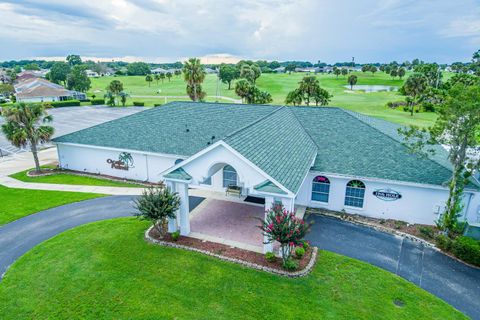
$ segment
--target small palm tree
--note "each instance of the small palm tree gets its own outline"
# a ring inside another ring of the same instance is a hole
[[[48,115],[44,107],[40,104],[34,104],[28,105],[24,103],[19,103],[3,109],[2,114],[6,121],[1,128],[7,139],[16,147],[25,147],[29,144],[34,159],[36,172],[40,172],[40,165],[37,152],[37,148],[38,144],[49,142],[54,133],[54,129],[52,126],[44,125],[43,124],[51,122],[53,120],[52,116]]]
[[[159,74],[155,74],[154,77],[155,81],[156,80],[158,86],[158,80],[159,82],[160,78]]]
[[[190,58],[185,64],[183,70],[184,78],[187,83],[187,92],[190,96],[193,101],[197,101],[201,100],[203,94],[201,89],[201,85],[205,79],[206,73],[198,58]]]
[[[172,77],[172,73],[171,72],[167,72],[166,74],[166,78],[167,76],[169,83]]]
[[[152,76],[151,75],[147,75],[145,78],[145,81],[147,81],[150,88],[151,83],[153,80]]]
[[[124,93],[123,91],[119,93],[120,99],[121,102],[123,107],[125,107],[127,99],[129,95],[125,92]]]
[[[353,86],[356,84],[358,79],[357,76],[352,74],[348,78],[348,83],[350,84],[351,88],[351,90],[353,90]]]

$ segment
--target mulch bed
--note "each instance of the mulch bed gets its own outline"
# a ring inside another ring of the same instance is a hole
[[[270,262],[266,260],[263,254],[251,251],[233,247],[227,245],[198,239],[185,236],[180,236],[176,242],[172,239],[171,234],[168,233],[161,239],[157,230],[152,228],[149,233],[149,236],[156,240],[167,242],[177,245],[181,245],[206,251],[215,254],[234,259],[236,259],[285,272],[288,273],[294,273],[302,270],[307,267],[312,257],[313,250],[310,246],[306,251],[305,255],[300,259],[294,258],[298,263],[299,266],[297,270],[293,271],[288,271],[282,268],[282,259],[278,257],[275,262]],[[295,257],[293,253],[291,257]]]

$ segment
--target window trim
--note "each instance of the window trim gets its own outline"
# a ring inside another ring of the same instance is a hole
[[[310,195],[310,200],[315,203],[321,204],[328,205],[330,201],[330,191],[331,183],[328,177],[321,175],[316,175],[312,180],[311,190]],[[314,186],[315,183],[320,184],[328,185],[328,193],[315,191],[313,190]],[[314,193],[321,194],[326,194],[327,196],[327,202],[313,199],[313,195]],[[317,182],[314,180],[318,177],[322,177],[325,178],[328,182],[329,183],[323,182]]]
[[[352,179],[347,182],[344,195],[344,207],[355,210],[363,210],[365,206],[366,198],[366,186],[364,182],[360,180],[356,179]],[[357,197],[353,196],[347,196],[347,193],[348,188],[359,189],[364,190],[364,193],[362,198]],[[362,199],[362,206],[354,206],[346,204],[347,197],[349,198],[356,199]],[[360,182],[363,186],[363,188],[353,187],[349,187],[348,185],[349,183],[356,181]]]

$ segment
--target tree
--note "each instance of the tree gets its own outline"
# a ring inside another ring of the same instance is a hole
[[[307,224],[301,219],[295,216],[295,212],[290,212],[284,209],[283,205],[274,204],[272,208],[267,212],[265,220],[261,220],[262,222],[259,227],[266,239],[266,243],[271,243],[275,241],[280,242],[282,259],[284,264],[290,259],[293,247],[300,244],[301,244],[301,241],[305,236],[309,230],[311,224]]]
[[[235,85],[235,91],[237,95],[241,97],[243,102],[250,104],[265,104],[269,103],[273,101],[271,94],[266,91],[262,91],[258,89],[255,85],[244,79],[240,79],[242,80],[237,81]]]
[[[175,70],[174,74],[175,72],[175,76],[179,76],[183,73],[182,72],[181,70]]]
[[[112,107],[115,106],[115,96],[111,91],[107,91],[104,96],[104,97],[107,101],[107,105],[112,106]]]
[[[405,77],[406,72],[407,71],[403,68],[399,68],[398,71],[398,75],[401,80],[404,75]]]
[[[31,64],[27,64],[23,67],[25,71],[26,70],[32,70],[36,71],[40,70],[40,66],[39,68],[38,64],[34,63],[29,63]]]
[[[141,219],[150,221],[155,229],[159,232],[160,236],[162,237],[166,234],[167,218],[174,219],[176,218],[176,213],[180,206],[180,198],[177,192],[172,192],[169,188],[149,187],[143,191],[141,196],[134,201],[134,204],[136,211],[134,215]]]
[[[390,72],[390,76],[393,78],[395,78],[398,74],[398,72],[396,68],[392,68]]]
[[[420,95],[424,93],[428,85],[427,80],[425,76],[419,73],[415,73],[408,77],[401,90],[404,94],[411,97],[412,99],[409,106],[411,114],[413,117],[414,108]]]
[[[163,85],[164,80],[166,76],[165,77],[165,73],[161,73],[160,72],[159,77]]]
[[[167,72],[165,75],[168,79],[169,83],[172,77],[172,73],[171,72]]]
[[[127,99],[129,95],[126,93],[122,91],[122,92],[119,93],[120,99],[121,102],[123,107],[125,107]]]
[[[295,71],[296,67],[296,64],[292,63],[289,63],[285,68],[285,72],[288,72],[290,74]]]
[[[223,83],[228,84],[228,90],[230,90],[232,81],[236,79],[238,76],[238,71],[236,67],[232,65],[226,64],[221,64],[219,70],[219,78]]]
[[[155,81],[156,80],[158,86],[158,80],[159,82],[160,78],[159,74],[155,74],[154,77]]]
[[[130,75],[139,75],[144,76],[151,73],[151,71],[149,65],[143,62],[134,62],[127,65],[127,74]]]
[[[303,95],[300,89],[299,90],[298,88],[294,90],[289,92],[287,95],[285,102],[287,105],[292,104],[295,106],[303,104],[302,103],[303,99]]]
[[[404,136],[405,144],[410,151],[425,156],[433,151],[427,149],[429,145],[435,144],[449,146],[449,160],[453,168],[449,186],[449,196],[446,203],[445,211],[440,217],[436,224],[449,235],[458,231],[458,218],[462,210],[462,200],[464,188],[468,184],[473,173],[480,168],[480,160],[476,155],[480,150],[478,142],[478,136],[480,120],[480,86],[476,85],[469,86],[457,82],[448,92],[447,97],[443,103],[437,107],[438,117],[434,125],[427,130],[411,126],[407,129],[400,129],[399,133]]]
[[[108,104],[112,106],[115,106],[115,97],[120,95],[120,93],[124,90],[122,81],[117,80],[112,80],[107,88],[107,92],[105,96],[108,100]]]
[[[356,84],[358,79],[356,75],[351,74],[348,78],[347,80],[350,86],[351,86],[351,90],[353,90],[353,86]]]
[[[81,57],[79,55],[75,55],[71,54],[66,57],[66,60],[69,65],[70,66],[72,67],[77,65],[81,65],[82,63]]]
[[[370,69],[370,73],[371,71],[373,76],[378,70],[376,66],[371,66]]]
[[[250,88],[250,84],[247,80],[244,79],[238,80],[235,85],[235,93],[240,97],[241,97],[243,102],[245,102],[245,98],[248,96]]]
[[[86,67],[82,65],[75,65],[71,70],[70,74],[67,77],[67,88],[70,90],[74,90],[82,92],[85,92],[89,90],[91,86],[91,81],[88,77],[86,71]]]
[[[67,77],[70,72],[71,68],[70,68],[69,64],[68,64],[64,62],[55,62],[52,66],[49,73],[49,80],[53,82],[58,84],[61,83],[66,84]]]
[[[441,80],[443,76],[441,72],[440,67],[438,64],[434,63],[423,63],[414,67],[414,72],[423,74],[427,80],[428,81],[428,85],[432,87],[437,88],[441,85]]]
[[[185,80],[187,84],[187,93],[193,101],[199,101],[203,99],[206,94],[202,89],[201,85],[205,78],[206,74],[203,66],[198,58],[191,58],[184,64],[183,71]]]
[[[303,99],[308,107],[310,103],[310,99],[314,96],[316,92],[319,87],[319,83],[318,79],[314,76],[306,76],[299,82],[300,86],[299,87],[301,93],[302,91]]]
[[[0,95],[9,96],[15,92],[14,86],[10,84],[0,84]]]
[[[342,73],[340,69],[336,67],[334,67],[333,72],[336,76],[338,79],[338,76]]]
[[[54,128],[45,124],[52,121],[52,117],[46,113],[44,106],[40,104],[34,104],[28,105],[24,103],[19,103],[7,108],[3,108],[2,115],[5,119],[5,122],[2,126],[2,131],[8,140],[16,147],[26,147],[29,145],[34,159],[36,171],[37,173],[41,171],[40,165],[37,152],[37,144],[49,142],[54,132]]]
[[[151,75],[147,75],[145,78],[145,81],[147,81],[150,88],[151,83],[153,80],[152,76]]]
[[[319,105],[321,106],[328,105],[332,97],[332,95],[326,90],[320,87],[318,88],[317,88],[313,98],[317,107]]]
[[[341,74],[344,76],[346,76],[348,74],[348,70],[346,68],[342,68],[341,70]]]
[[[361,69],[362,72],[364,73],[368,71],[370,71],[370,66],[368,65],[363,65]]]

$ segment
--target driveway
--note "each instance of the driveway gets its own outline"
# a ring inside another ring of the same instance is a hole
[[[322,249],[334,252],[370,263],[400,276],[437,296],[474,319],[480,319],[480,269],[470,267],[422,244],[405,238],[377,231],[371,228],[360,226],[333,218],[322,216],[312,216],[308,219],[314,220],[314,224],[307,238],[314,245]]]
[[[66,134],[93,126],[102,123],[139,112],[146,109],[142,107],[117,107],[95,106],[83,106],[81,107],[68,107],[52,109],[48,109],[48,113],[53,116],[53,121],[51,124],[55,129],[54,137],[60,136]],[[23,151],[12,146],[2,133],[0,133],[0,156],[7,154],[20,152]],[[0,116],[0,125],[5,121]]]

